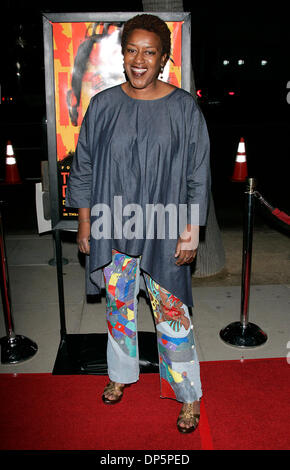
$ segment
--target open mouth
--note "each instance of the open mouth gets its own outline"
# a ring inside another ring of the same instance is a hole
[[[132,74],[136,77],[140,77],[144,75],[147,71],[147,69],[146,68],[132,67],[131,68]]]

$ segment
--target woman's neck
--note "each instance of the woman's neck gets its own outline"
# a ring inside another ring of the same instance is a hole
[[[148,86],[145,88],[139,89],[132,86],[129,81],[126,82],[121,85],[124,92],[128,94],[132,98],[143,100],[152,100],[161,98],[165,96],[171,92],[175,87],[167,83],[163,82],[157,79],[152,86]]]

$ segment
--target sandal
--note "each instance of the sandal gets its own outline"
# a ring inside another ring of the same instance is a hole
[[[193,403],[184,403],[180,413],[178,417],[177,424],[178,431],[182,433],[190,433],[194,431],[197,427],[200,419],[200,413],[194,413],[194,410]],[[181,422],[186,423],[190,422],[193,421],[193,425],[189,427],[181,426],[180,427]]]
[[[116,382],[110,381],[106,386],[103,393],[102,398],[103,402],[106,404],[115,404],[121,401],[123,394],[124,389],[126,385],[125,384],[117,385]],[[114,399],[108,399],[105,395],[107,392],[115,397]]]

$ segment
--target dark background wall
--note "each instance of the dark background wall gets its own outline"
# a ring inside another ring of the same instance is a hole
[[[239,4],[222,1],[209,3],[184,0],[184,10],[192,13],[192,61],[199,103],[207,120],[211,141],[211,157],[214,195],[218,211],[230,203],[233,185],[229,182],[240,137],[245,137],[249,172],[257,178],[260,191],[281,209],[290,211],[288,160],[290,156],[289,128],[290,106],[287,101],[287,84],[290,79],[290,35],[285,3],[280,2],[273,4],[256,2]],[[22,2],[18,0],[4,0],[1,5],[1,72],[0,76],[1,92],[0,117],[0,179],[4,179],[5,163],[5,147],[8,139],[12,140],[20,172],[26,181],[40,178],[40,161],[47,159],[45,135],[45,101],[42,20],[41,12],[82,11],[142,11],[142,1],[102,2],[83,1],[79,4],[62,0],[57,1]]]

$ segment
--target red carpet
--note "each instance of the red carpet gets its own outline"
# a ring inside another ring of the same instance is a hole
[[[289,397],[290,383],[290,367],[285,358],[276,359],[233,361],[201,362],[201,371],[204,396],[201,409],[201,420],[197,433],[183,435],[178,432],[175,425],[180,406],[175,400],[159,399],[159,374],[142,374],[138,383],[126,389],[122,402],[115,406],[105,406],[100,398],[108,377],[88,375],[56,376],[49,374],[0,374],[0,381],[0,417],[1,427],[0,450],[184,450],[275,449],[290,449],[289,423],[290,409]]]

